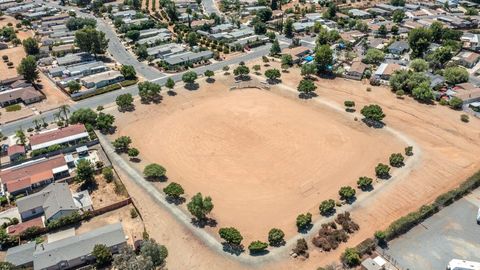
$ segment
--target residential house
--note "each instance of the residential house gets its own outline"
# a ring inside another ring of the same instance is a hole
[[[7,152],[10,162],[14,162],[19,160],[25,157],[26,151],[24,146],[22,145],[15,144],[8,147]]]
[[[369,8],[367,11],[374,16],[380,15],[381,16],[389,16],[393,13],[391,11],[378,8]]]
[[[213,52],[206,50],[207,51],[194,52],[190,52],[190,51],[182,53],[171,55],[164,58],[164,62],[170,67],[187,64],[193,64],[210,59],[213,57]]]
[[[0,179],[2,190],[14,195],[26,192],[29,193],[34,189],[47,185],[57,180],[70,176],[69,168],[63,155],[58,155],[50,158],[44,158],[28,161],[15,166],[6,168],[0,171]]]
[[[79,210],[74,201],[68,183],[63,182],[63,183],[56,182],[49,185],[39,192],[26,196],[16,200],[16,204],[21,217],[22,221],[26,221],[33,218],[45,215],[45,222],[56,220],[62,217],[69,216],[79,211]]]
[[[84,140],[88,140],[89,134],[83,124],[73,124],[68,126],[61,128],[52,129],[38,133],[29,137],[30,146],[32,150],[38,150],[42,149],[47,148],[54,145],[63,145],[67,144],[71,145],[75,145]]]
[[[73,44],[61,44],[63,45],[53,46],[52,49],[52,54],[57,56],[60,55],[64,55],[67,53],[73,53],[79,51],[78,47],[77,47]]]
[[[403,67],[397,64],[393,63],[382,63],[375,72],[375,74],[374,75],[376,79],[387,81],[390,79],[391,75],[393,75],[395,71],[402,69],[403,69]]]
[[[364,19],[371,18],[372,16],[373,15],[365,11],[357,9],[350,9],[348,12],[351,17],[355,18]]]
[[[62,57],[58,57],[56,60],[58,65],[60,66],[64,66],[71,65],[79,63],[93,60],[93,56],[91,54],[83,52],[79,52],[81,53],[69,54],[68,54]]]
[[[445,83],[445,79],[443,76],[436,74],[434,74],[429,72],[425,74],[430,78],[430,86],[432,89],[436,89],[442,87]]]
[[[366,69],[367,69],[367,65],[359,61],[355,61],[357,62],[353,62],[349,69],[345,72],[345,77],[351,79],[356,80],[360,80],[362,79]]]
[[[122,19],[127,18],[131,18],[135,16],[136,15],[136,11],[134,10],[127,10],[123,11],[120,11],[112,14],[113,18],[120,18]]]
[[[287,54],[291,55],[294,63],[301,63],[305,57],[311,54],[312,52],[313,51],[309,48],[304,46],[298,46],[296,47],[290,48],[286,48],[282,50],[282,54]]]
[[[90,231],[82,234],[68,237],[51,242],[38,244],[34,242],[22,245],[7,251],[6,261],[16,265],[20,263],[23,265],[33,265],[34,269],[56,270],[59,269],[72,269],[95,262],[92,252],[95,246],[101,244],[107,246],[112,253],[117,253],[120,249],[126,245],[126,237],[121,223],[114,223]]]
[[[340,35],[343,41],[344,41],[347,43],[355,44],[356,43],[361,39],[366,36],[368,35],[357,30],[352,30],[354,31],[342,32],[341,31]]]
[[[462,43],[464,48],[469,49],[476,51],[480,51],[480,34],[476,34],[465,32],[461,38]]]
[[[459,84],[452,88],[451,90],[447,91],[447,95],[449,98],[454,97],[461,98],[459,99],[463,100],[464,104],[467,104],[480,101],[480,88],[473,85],[469,83],[462,83],[464,84]]]
[[[27,105],[30,104],[41,101],[45,98],[43,94],[39,91],[37,91],[32,85],[27,87],[23,87],[12,89],[7,90],[0,92],[0,107],[5,107],[12,104],[23,103]]]
[[[389,53],[397,55],[401,55],[409,51],[410,49],[408,42],[406,41],[400,40],[402,41],[396,41],[389,46],[388,49]]]
[[[393,13],[396,10],[402,10],[403,8],[404,7],[395,6],[387,4],[375,4],[375,7],[381,9],[389,11]]]
[[[310,21],[305,21],[307,22],[294,22],[293,25],[292,25],[295,32],[303,32],[307,30],[308,29],[310,29],[314,26],[314,22]]]
[[[480,59],[480,54],[475,52],[467,51],[462,51],[454,57],[451,59],[454,61],[458,64],[463,66],[467,68],[472,68],[477,64]]]
[[[67,66],[63,66],[53,67],[48,70],[48,72],[51,77],[81,77],[106,71],[109,69],[102,61],[91,61],[93,62],[80,63],[82,64]]]
[[[87,88],[94,88],[92,87],[99,88],[104,87],[112,84],[120,82],[124,80],[124,78],[120,71],[112,70],[95,74],[84,77],[81,80],[82,85],[83,85]]]
[[[157,58],[163,59],[165,57],[182,52],[183,52],[187,49],[185,47],[179,44],[173,43],[169,43],[146,49],[149,56],[153,56]]]
[[[230,31],[236,28],[233,24],[229,23],[224,23],[226,24],[221,24],[211,27],[211,28],[210,32],[213,34],[223,32]]]

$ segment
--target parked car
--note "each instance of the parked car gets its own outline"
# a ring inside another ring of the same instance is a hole
[[[479,207],[477,214],[477,219],[476,217],[477,221],[477,225],[478,223],[480,226],[480,209]]]

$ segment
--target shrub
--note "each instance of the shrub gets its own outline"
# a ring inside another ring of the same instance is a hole
[[[381,163],[380,163],[376,166],[375,170],[376,176],[379,178],[384,179],[389,177],[390,175],[390,167],[388,165]]]
[[[8,59],[9,59],[7,55],[3,55],[2,58],[4,61],[8,61]]]
[[[375,239],[377,239],[378,242],[381,243],[385,241],[386,235],[384,231],[377,231],[374,233]]]
[[[182,186],[180,184],[173,182],[172,182],[163,189],[164,193],[169,197],[174,199],[178,199],[180,196],[184,194],[184,190]]]
[[[228,244],[240,245],[243,238],[239,231],[235,228],[231,227],[226,227],[228,228],[222,228],[219,230],[219,234],[221,238],[225,240]]]
[[[392,153],[389,159],[390,165],[394,167],[402,167],[404,164],[404,158],[402,154],[400,153],[394,153],[393,155]]]
[[[158,164],[153,163],[148,165],[144,168],[144,175],[147,179],[148,180],[160,180],[164,178],[166,173],[166,169],[162,166]]]
[[[104,107],[100,105],[96,107],[98,108],[95,110],[99,111],[101,111],[105,108]]]
[[[251,254],[257,254],[263,252],[268,246],[268,244],[264,242],[258,241],[252,241],[248,247],[248,248]]]
[[[344,101],[345,108],[346,107],[350,107],[348,108],[352,107],[355,107],[355,103],[354,101],[346,100],[348,101]]]
[[[465,114],[462,114],[460,117],[461,121],[467,123],[469,122],[469,116]]]
[[[14,105],[10,105],[5,108],[7,112],[10,112],[17,111],[21,110],[21,105],[19,104],[12,104]]]
[[[345,264],[350,267],[354,267],[359,265],[360,263],[360,257],[359,252],[355,249],[357,248],[347,248],[343,254],[341,256],[341,261]]]
[[[305,239],[303,238],[299,239],[298,238],[296,245],[292,250],[292,251],[298,255],[303,256],[307,258],[309,257],[308,249],[308,245]]]
[[[35,129],[31,127],[27,129],[27,132],[33,132],[34,130]]]
[[[284,233],[281,229],[273,228],[269,231],[268,236],[268,240],[270,245],[273,246],[278,246],[283,244],[284,242],[284,238],[285,234]]]
[[[395,92],[397,97],[398,98],[402,98],[405,94],[404,90],[400,90],[402,89],[398,90]]]
[[[132,208],[130,211],[130,215],[132,219],[134,219],[138,217],[138,213],[135,208]]]
[[[112,168],[108,167],[106,167],[102,169],[102,174],[107,183],[109,183],[113,180],[114,176]]]
[[[408,156],[412,156],[413,154],[413,146],[409,146],[405,148],[405,155]]]
[[[328,199],[330,200],[326,200],[322,201],[319,207],[320,214],[325,216],[328,215],[332,214],[335,208],[335,201],[332,199]]]
[[[297,227],[299,230],[303,230],[308,229],[311,225],[312,220],[312,216],[311,213],[307,213],[305,214],[301,214],[297,216],[296,223]]]
[[[365,177],[360,177],[357,182],[358,187],[363,191],[367,190],[372,187],[372,182],[373,182],[372,178],[367,177],[363,176]]]
[[[356,192],[355,189],[349,186],[344,186],[340,188],[339,193],[341,199],[344,200],[348,201],[352,200],[355,196]]]

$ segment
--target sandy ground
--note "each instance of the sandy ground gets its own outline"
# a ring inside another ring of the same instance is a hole
[[[123,227],[125,234],[128,238],[129,244],[133,245],[134,241],[142,239],[142,235],[144,230],[144,225],[140,217],[132,218],[130,212],[133,207],[131,204],[113,211],[111,211],[93,218],[88,221],[84,222],[78,227],[76,229],[76,234],[81,234],[106,225],[113,224],[118,222],[122,222]]]
[[[182,97],[167,98],[158,106],[138,106],[134,114],[142,115],[141,120],[127,120],[130,115],[122,118],[118,134],[131,136],[134,144],[140,151],[144,164],[155,162],[167,167],[169,180],[181,183],[187,192],[187,198],[198,192],[210,195],[215,203],[213,214],[220,226],[236,226],[243,234],[247,243],[256,239],[264,239],[271,227],[283,228],[289,237],[296,233],[295,219],[298,214],[308,211],[318,213],[318,203],[323,200],[338,197],[338,189],[345,185],[354,186],[359,176],[373,176],[373,167],[380,162],[385,162],[391,153],[401,151],[405,146],[387,133],[369,129],[361,123],[345,118],[339,114],[297,99],[293,99],[263,90],[253,89],[230,91],[225,86],[219,89],[206,84],[197,91],[182,93]],[[349,167],[347,171],[339,172],[341,167]],[[155,132],[144,132],[149,129]],[[383,147],[375,147],[378,143]]]
[[[6,55],[8,56],[10,62],[14,64],[11,68],[7,66],[7,62],[3,62],[3,60],[0,61],[0,74],[2,74],[2,78],[9,78],[17,76],[17,72],[16,68],[21,61],[26,55],[23,46],[19,46],[7,49],[1,50],[0,53],[1,56]]]
[[[126,197],[115,193],[115,186],[113,182],[107,183],[101,174],[95,176],[95,179],[98,186],[97,189],[93,190],[90,194],[93,204],[94,208],[97,209],[101,208],[126,199]],[[81,185],[80,183],[74,183],[71,185],[71,189],[78,192]]]
[[[317,81],[319,98],[342,105],[344,100],[355,100],[358,109],[367,104],[376,103],[382,106],[387,116],[385,120],[387,125],[404,133],[418,144],[421,149],[413,149],[421,158],[407,177],[396,179],[383,186],[379,192],[358,204],[352,212],[353,219],[360,224],[361,230],[352,236],[348,243],[342,245],[335,251],[326,254],[312,250],[310,259],[304,262],[288,259],[279,262],[261,266],[260,269],[313,269],[337,260],[345,247],[355,245],[371,235],[376,230],[385,228],[394,220],[416,209],[421,205],[433,201],[436,196],[456,186],[479,169],[480,157],[476,154],[480,149],[480,120],[471,117],[470,123],[462,123],[459,118],[461,113],[445,107],[420,104],[409,98],[400,101],[386,88],[373,86],[371,92],[366,91],[368,85],[344,79],[326,80]],[[176,269],[248,269],[231,261],[227,256],[214,254],[195,240],[181,227],[175,226],[175,221],[162,210],[154,207],[151,199],[142,197],[141,190],[131,184],[126,184],[130,194],[137,200],[143,201],[141,211],[146,221],[146,225],[151,235],[167,245],[172,250],[169,261],[169,268]],[[122,123],[138,125],[138,116],[142,114],[141,121],[148,121],[148,116],[158,110],[166,116],[158,116],[158,123],[166,123],[162,118],[177,117],[192,109],[192,99],[185,99],[205,91],[189,92],[179,88],[179,95],[173,98],[182,100],[176,103],[183,103],[183,111],[169,111],[158,109],[169,104],[171,97],[166,97],[163,105],[138,105],[136,112],[125,114],[120,125],[120,133],[127,129]],[[295,88],[301,78],[298,69],[291,69],[289,74],[282,73],[282,79],[285,84]],[[167,139],[175,133],[172,126],[162,126],[151,121],[152,127],[156,128],[156,136]],[[204,129],[192,120],[189,126],[181,127],[187,133],[196,129],[204,132],[213,128],[203,123]],[[218,215],[222,210],[221,202],[229,199],[213,197],[217,207],[212,211],[222,225],[222,221]],[[173,178],[174,166],[180,166],[189,156],[179,158],[172,168],[166,165],[171,181],[183,182]],[[321,121],[327,123],[332,120],[314,113],[319,109],[306,106],[300,109],[314,111],[306,119],[321,117]],[[226,108],[220,104],[224,111],[216,110],[234,117],[234,112],[240,108],[235,104]],[[199,169],[198,161],[204,166],[208,165],[204,159],[211,160],[215,156],[208,155],[189,165]],[[339,132],[337,127],[331,128],[321,131],[310,131],[312,135]],[[236,122],[226,123],[232,126],[246,127],[243,122],[247,120],[237,116]],[[248,90],[232,94],[238,96],[238,104],[245,104],[242,97],[252,91]],[[256,211],[257,205],[236,213],[239,217]],[[261,92],[248,106],[262,101],[261,95],[274,95]],[[215,89],[221,93],[225,92],[226,85],[215,84]],[[146,159],[151,150],[141,148],[141,157]],[[283,216],[274,218],[275,222],[292,222]],[[252,179],[248,176],[237,189],[243,189],[243,185],[248,185]],[[337,167],[349,169],[340,171],[346,175],[350,169],[339,162]],[[201,180],[206,172],[200,169],[195,176]],[[330,182],[348,181],[336,175]],[[240,220],[230,224],[240,228],[244,222]],[[366,135],[373,131],[378,137],[382,130],[366,130]],[[201,185],[213,191],[218,188],[213,185]],[[217,157],[216,162],[229,165],[227,161]],[[176,136],[183,138],[189,135],[178,131]],[[212,148],[219,152],[227,152],[228,148]],[[322,199],[315,194],[314,205]],[[284,115],[279,108],[268,108]],[[231,179],[227,178],[221,185],[228,185]],[[378,152],[377,144],[384,147],[383,143],[378,143],[372,147]],[[134,146],[139,147],[140,142],[134,138]],[[186,146],[177,144],[177,149],[186,149]],[[271,167],[287,173],[288,169]],[[204,102],[208,105],[209,99],[205,93]],[[199,138],[208,139],[205,134],[200,133]],[[223,143],[229,140],[228,136],[219,141]],[[193,115],[193,119],[202,119],[200,115]],[[290,150],[291,145],[284,145],[286,151]],[[198,144],[199,149],[206,149],[203,144]],[[268,140],[279,135],[272,133]],[[279,207],[275,206],[270,210],[276,212]],[[303,200],[308,201],[308,197],[295,204],[303,204]],[[251,144],[261,141],[255,138]],[[260,149],[265,149],[266,145],[259,145]],[[167,142],[157,141],[160,146]],[[172,152],[164,155],[175,156]],[[220,117],[212,114],[212,119]],[[150,135],[144,136],[146,142]],[[274,96],[270,99],[282,99]],[[308,175],[308,171],[299,173]],[[226,175],[222,169],[221,176]],[[316,162],[308,162],[317,166]],[[207,110],[215,111],[214,107]],[[248,152],[248,147],[242,150]],[[358,131],[351,126],[349,128]],[[312,157],[317,161],[318,157]]]

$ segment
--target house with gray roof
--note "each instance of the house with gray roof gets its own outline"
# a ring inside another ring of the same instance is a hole
[[[186,50],[185,47],[179,44],[173,43],[169,43],[146,49],[149,56],[153,56],[156,58],[160,58],[162,59],[170,55],[183,52]]]
[[[82,85],[83,85],[87,88],[100,88],[116,83],[120,82],[124,80],[124,76],[122,75],[120,71],[114,70],[109,70],[111,71],[107,71],[87,76],[82,78],[81,81]]]
[[[409,45],[407,41],[397,41],[393,43],[388,47],[388,51],[393,54],[397,55],[401,55],[410,50],[410,49]]]
[[[210,31],[212,33],[218,33],[232,30],[236,28],[233,24],[229,23],[224,23],[226,24],[220,24],[212,27]]]
[[[67,183],[54,182],[39,192],[20,198],[16,202],[22,221],[43,215],[45,216],[45,222],[58,219],[65,216],[68,216],[79,211],[72,197],[72,194]]]
[[[35,242],[29,243],[10,249],[7,253],[6,261],[18,266],[25,265],[33,265],[33,269],[46,270],[69,269],[75,269],[81,266],[88,265],[95,262],[95,257],[91,254],[95,246],[102,244],[109,248],[112,253],[118,253],[120,249],[126,245],[126,236],[123,230],[122,224],[120,222],[101,227],[85,233],[68,237],[51,242],[43,243],[36,245]]]
[[[136,11],[134,10],[127,10],[125,11],[121,11],[114,13],[113,12],[113,17],[116,18],[131,18],[135,16],[136,15]]]
[[[83,62],[89,61],[93,59],[93,56],[90,54],[84,52],[80,52],[82,53],[68,54],[62,57],[58,57],[56,60],[58,65],[61,66],[71,65]]]
[[[213,52],[206,50],[207,51],[193,52],[187,52],[179,54],[175,54],[165,58],[164,62],[170,66],[174,66],[181,65],[189,63],[196,63],[200,62],[204,60],[207,60],[213,57]]]
[[[362,18],[360,19],[370,18],[372,15],[369,13],[365,11],[357,9],[350,9],[348,12],[350,16],[352,16],[354,18]]]

